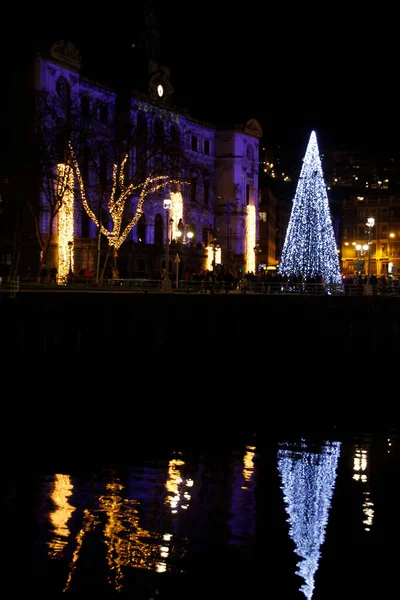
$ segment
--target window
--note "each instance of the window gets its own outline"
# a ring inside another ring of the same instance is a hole
[[[206,139],[205,141],[204,139],[204,154],[209,155],[210,153],[210,141]]]
[[[4,252],[3,251],[0,255],[0,265],[3,266],[10,266],[12,261],[12,255],[10,251],[10,253]]]
[[[246,184],[246,203],[247,207],[249,205],[250,195],[250,185],[248,184]]]
[[[170,141],[171,141],[170,145],[171,153],[174,154],[179,154],[180,148],[180,133],[179,129],[176,125],[172,125],[170,131]]]
[[[137,175],[143,182],[146,178],[147,174],[147,162],[148,140],[148,127],[147,120],[143,113],[139,113],[138,117],[137,126],[137,134],[136,157],[136,163]]]
[[[108,123],[108,107],[106,104],[102,104],[100,107],[100,119],[101,123],[106,124]]]
[[[100,185],[104,188],[106,187],[107,183],[107,159],[106,155],[101,155],[100,157],[99,172]]]
[[[67,99],[68,96],[69,98],[70,92],[70,87],[68,82],[65,77],[61,76],[57,79],[56,86],[56,91],[58,96],[62,99]]]
[[[164,143],[164,127],[162,121],[159,119],[157,119],[154,124],[154,136],[155,146],[157,149],[161,149],[163,147]]]
[[[259,212],[259,217],[260,221],[265,222],[267,222],[267,213],[265,212]]]
[[[191,150],[197,152],[198,148],[198,140],[197,136],[192,135],[191,138]]]
[[[204,226],[203,225],[202,232],[202,240],[204,247],[208,246],[208,227]]]
[[[89,150],[87,146],[83,149],[82,171],[82,177],[86,187],[88,186],[89,180]]]
[[[81,111],[82,117],[87,118],[90,116],[90,101],[88,97],[86,96],[82,96],[81,99]]]
[[[210,194],[210,183],[209,181],[205,181],[204,184],[204,199],[203,197],[204,204],[205,206],[209,206]]]
[[[194,203],[196,202],[197,196],[197,179],[192,177],[191,182],[190,188],[191,190],[191,202]]]
[[[154,243],[160,245],[164,244],[163,243],[163,225],[162,216],[158,213],[155,218],[154,227]]]

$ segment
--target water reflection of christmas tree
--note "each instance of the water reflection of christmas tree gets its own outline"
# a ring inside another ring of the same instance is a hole
[[[282,483],[282,487],[290,528],[289,533],[295,544],[296,548],[295,553],[303,559],[297,564],[298,569],[295,573],[302,577],[305,582],[300,589],[308,600],[311,600],[315,586],[314,580],[320,557],[320,548],[324,541],[330,506],[335,484],[338,460],[340,453],[340,442],[326,442],[320,447],[318,453],[307,451],[307,444],[303,441],[301,446],[291,447],[280,445],[278,452],[278,468]]]

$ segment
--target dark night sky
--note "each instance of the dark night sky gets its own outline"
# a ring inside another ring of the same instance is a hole
[[[199,4],[154,2],[160,23],[163,62],[170,67],[176,104],[188,107],[193,116],[223,123],[243,123],[252,118],[257,119],[264,130],[264,145],[279,145],[302,158],[312,129],[316,129],[320,150],[365,148],[373,154],[398,154],[399,133],[397,80],[398,68],[397,34],[393,30],[394,14],[379,13],[379,5],[370,14],[364,3],[358,11],[348,3],[323,5],[285,4],[282,8],[251,2],[236,4],[204,0]],[[9,51],[18,50],[20,43],[44,38],[51,41],[68,38],[80,49],[85,66],[99,72],[106,69],[119,74],[129,72],[139,19],[135,17],[143,1],[117,5],[113,13],[98,7],[94,19],[85,13],[82,17],[76,17],[75,6],[66,6],[63,13],[36,6],[31,18],[27,17],[18,29],[19,38],[12,29],[5,35]]]

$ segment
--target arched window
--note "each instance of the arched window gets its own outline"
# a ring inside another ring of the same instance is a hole
[[[163,223],[162,216],[158,213],[155,218],[154,225],[154,243],[159,245],[162,246],[163,244]]]
[[[90,100],[88,96],[85,95],[81,97],[81,113],[83,118],[88,118],[90,115]]]
[[[174,124],[172,124],[170,130],[170,148],[171,154],[176,155],[180,154],[181,142],[181,137],[179,128]]]
[[[138,178],[144,181],[147,175],[147,162],[148,140],[148,125],[147,120],[145,116],[141,111],[138,115],[137,130],[137,149],[136,156],[137,170]]]
[[[203,226],[202,231],[202,240],[204,247],[206,247],[208,246],[209,234],[209,229],[207,226]]]
[[[56,86],[56,92],[60,100],[62,106],[64,110],[65,115],[69,115],[71,108],[71,92],[70,85],[66,78],[62,76],[57,79]]]
[[[155,146],[157,149],[161,149],[164,147],[165,137],[164,130],[164,126],[161,120],[162,119],[156,119],[155,123],[154,124],[154,138]]]
[[[247,159],[252,160],[254,159],[254,150],[252,145],[251,144],[247,144],[246,153]]]

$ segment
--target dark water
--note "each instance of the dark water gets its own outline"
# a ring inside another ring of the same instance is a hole
[[[18,523],[26,510],[33,518],[32,542],[34,565],[31,590],[54,597],[61,592],[76,594],[129,594],[135,598],[297,598],[399,598],[399,517],[400,449],[398,432],[392,429],[386,432],[304,437],[294,435],[259,440],[257,434],[211,446],[206,443],[183,447],[172,440],[164,450],[131,449],[120,461],[80,465],[75,460],[68,468],[68,457],[49,468],[39,464],[32,475],[20,485],[10,489],[9,506],[20,507],[14,517]],[[14,525],[11,519],[9,536],[13,537]],[[20,556],[21,566],[26,563],[26,556]]]

